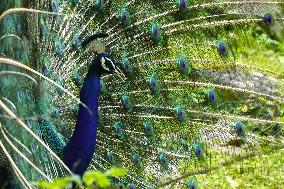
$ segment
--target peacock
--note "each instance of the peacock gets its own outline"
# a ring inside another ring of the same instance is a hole
[[[112,178],[112,182],[126,188],[187,188],[194,189],[201,185],[196,177],[201,174],[209,175],[211,171],[224,167],[229,168],[235,162],[243,163],[246,159],[264,154],[270,156],[272,152],[280,152],[284,147],[283,133],[284,117],[284,90],[283,85],[284,63],[283,20],[284,2],[272,0],[155,0],[43,0],[39,1],[13,0],[0,0],[0,88],[1,92],[0,105],[0,188],[36,188],[31,182],[40,180],[51,181],[57,178],[72,174],[83,175],[88,170],[106,170],[112,167],[126,168],[129,172],[125,178]],[[269,171],[270,167],[263,163],[264,170]],[[283,181],[279,181],[279,186],[283,186]]]

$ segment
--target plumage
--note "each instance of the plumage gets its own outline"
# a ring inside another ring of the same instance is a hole
[[[97,33],[95,34],[94,34],[85,38],[81,43],[81,46],[84,47],[85,47],[92,41],[99,38],[104,38],[108,36],[107,34],[103,33]]]
[[[199,174],[209,175],[210,171],[225,167],[230,170],[233,163],[243,161],[258,154],[265,154],[269,156],[271,151],[278,152],[283,148],[283,23],[283,1],[263,1],[163,0],[154,1],[122,0],[95,0],[79,1],[75,0],[11,1],[0,1],[0,64],[0,117],[0,172],[14,184],[22,188],[33,188],[31,181],[44,180],[49,181],[74,173],[83,175],[87,169],[96,170],[106,170],[113,166],[126,168],[130,171],[125,178],[111,178],[112,183],[131,188],[195,188],[205,186],[198,179]],[[27,7],[28,11],[23,9],[16,9],[14,13],[4,12],[16,6]]]

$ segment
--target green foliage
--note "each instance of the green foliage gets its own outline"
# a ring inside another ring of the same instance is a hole
[[[90,171],[86,173],[83,178],[83,182],[89,187],[93,185],[93,183],[96,183],[99,187],[104,188],[106,188],[110,186],[111,184],[109,180],[108,179],[105,174],[103,174],[99,171]]]
[[[119,168],[114,168],[114,167],[104,172],[98,171],[87,171],[82,178],[82,179],[77,175],[73,175],[68,177],[55,179],[53,182],[39,181],[33,184],[36,186],[43,189],[61,189],[72,188],[74,184],[78,188],[85,188],[89,189],[96,188],[103,188],[103,189],[112,187],[110,177],[124,177],[128,172],[128,170]]]

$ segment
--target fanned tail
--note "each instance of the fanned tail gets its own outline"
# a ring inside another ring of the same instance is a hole
[[[6,64],[12,60],[1,58],[1,71],[2,95],[0,101],[2,113],[0,132],[0,146],[20,183],[27,187],[33,187],[28,182],[41,179],[49,181],[70,173],[59,157],[62,149],[72,134],[76,121],[79,91],[93,54],[90,49],[81,47],[81,40],[94,33],[107,33],[108,37],[97,42],[104,44],[109,52],[119,64],[127,78],[123,80],[115,74],[101,77],[101,96],[99,102],[99,124],[96,151],[89,169],[106,170],[112,166],[125,167],[130,171],[126,178],[113,179],[113,183],[120,183],[138,188],[181,187],[193,186],[199,181],[192,177],[202,174],[233,165],[259,155],[280,151],[283,147],[283,67],[279,59],[283,46],[283,2],[273,1],[189,1],[185,0],[173,1],[142,1],[91,1],[73,2],[52,0],[47,4],[43,2],[31,5],[33,9],[20,9],[13,14],[24,14],[29,23],[30,44],[26,50],[14,50],[18,52],[26,52],[27,56],[24,61],[32,70],[13,64]],[[6,31],[0,40],[15,40],[19,43],[23,38]],[[11,18],[12,11],[2,14],[3,19]],[[19,81],[20,76],[22,81],[13,90],[11,83]],[[37,85],[45,89],[43,94]]]

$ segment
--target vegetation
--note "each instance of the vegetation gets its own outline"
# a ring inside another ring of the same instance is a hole
[[[74,187],[80,189],[80,188],[93,189],[97,189],[101,188],[105,189],[109,189],[117,187],[118,186],[111,186],[111,182],[110,177],[116,177],[116,178],[125,176],[127,174],[127,170],[123,169],[113,168],[112,169],[105,171],[107,172],[95,171],[87,171],[82,178],[82,179],[77,175],[73,175],[69,177],[55,179],[54,181],[50,183],[45,181],[41,181],[34,183],[34,185],[44,189],[63,189],[70,188]]]

